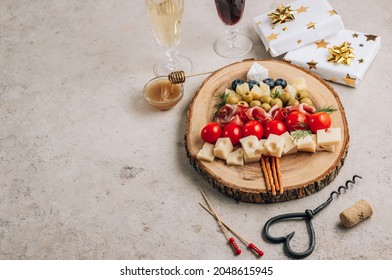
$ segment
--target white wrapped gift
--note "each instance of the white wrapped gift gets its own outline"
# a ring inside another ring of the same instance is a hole
[[[380,49],[381,37],[369,34],[347,30],[342,30],[335,34],[318,41],[289,52],[285,55],[284,60],[307,69],[315,73],[324,79],[353,87],[357,87],[363,78],[366,72]],[[350,48],[349,63],[343,58],[338,55],[344,43]],[[341,58],[341,62],[334,62],[335,58]],[[333,52],[334,50],[339,52]],[[332,51],[334,55],[330,52]]]
[[[312,42],[318,41],[343,29],[344,27],[341,18],[332,7],[327,0],[298,0],[283,6],[290,7],[289,13],[295,17],[291,21],[289,17],[283,22],[278,22],[273,25],[273,19],[268,15],[276,11],[267,12],[254,18],[253,22],[255,30],[258,34],[267,50],[273,57],[278,56],[287,52],[298,48]]]

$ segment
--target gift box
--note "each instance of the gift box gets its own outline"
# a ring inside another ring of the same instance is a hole
[[[309,43],[317,41],[344,29],[341,18],[326,0],[297,0],[285,6],[281,5],[275,10],[258,16],[254,18],[253,23],[255,30],[258,34],[267,50],[274,57],[303,46]]]
[[[381,37],[375,35],[347,30],[342,30],[335,34],[287,53],[283,59],[317,74],[322,78],[328,80],[353,87],[357,87],[363,78],[366,72],[380,49]]]

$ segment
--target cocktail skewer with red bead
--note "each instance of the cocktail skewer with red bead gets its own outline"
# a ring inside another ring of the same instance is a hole
[[[229,243],[234,249],[235,254],[237,255],[241,254],[241,250],[238,246],[233,237],[230,237],[228,232],[226,228],[223,224],[221,220],[212,206],[204,192],[200,189],[201,193],[209,208],[211,212],[215,218],[222,231],[225,235],[228,240]]]
[[[257,247],[252,243],[249,242],[238,233],[221,220],[222,224],[230,231],[243,243],[250,249],[252,250],[260,257],[264,255],[264,252]],[[200,203],[199,203],[208,213],[215,217],[214,213],[210,211],[207,207]]]

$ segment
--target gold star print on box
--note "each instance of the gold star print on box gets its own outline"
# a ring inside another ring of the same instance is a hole
[[[270,35],[266,37],[268,41],[275,40],[279,37],[276,37],[280,34],[271,33]]]
[[[343,79],[343,80],[346,84],[350,86],[355,87],[356,83],[356,78],[350,77],[351,76],[347,73],[346,77],[344,78]]]
[[[313,21],[309,22],[307,25],[306,23],[307,29],[315,29],[316,23],[317,22],[311,22]]]
[[[319,63],[313,60],[309,62],[307,62],[308,67],[309,65],[309,70],[312,69],[317,69],[316,65]]]
[[[367,34],[369,35],[363,35],[368,39],[365,41],[375,41],[377,37],[378,36]]]
[[[328,12],[330,15],[331,16],[335,15],[338,13],[336,11],[332,9],[333,10],[329,10]]]
[[[328,44],[330,43],[328,42],[327,42],[323,39],[320,41],[314,43],[317,45],[317,48],[323,48],[327,49]]]
[[[297,10],[296,10],[298,14],[307,12],[307,10],[309,7],[300,6]]]

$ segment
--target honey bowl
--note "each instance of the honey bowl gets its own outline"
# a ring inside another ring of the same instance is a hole
[[[144,97],[148,104],[162,111],[169,110],[175,106],[183,97],[184,88],[183,84],[172,84],[168,79],[168,77],[164,76],[159,76],[161,77],[156,77],[150,80],[146,83],[144,87],[143,92]]]

